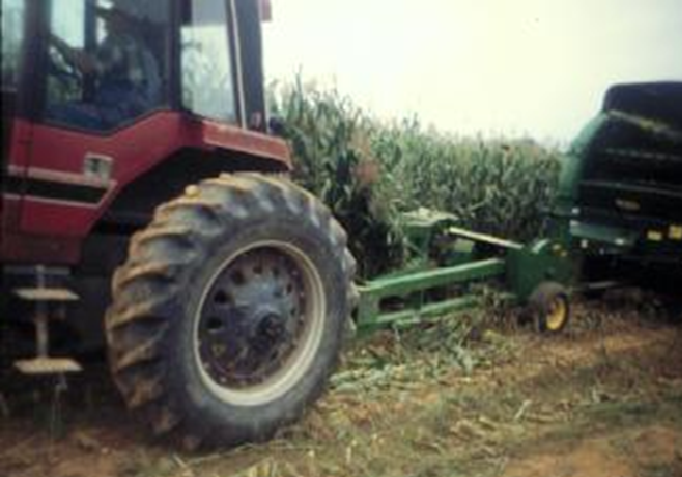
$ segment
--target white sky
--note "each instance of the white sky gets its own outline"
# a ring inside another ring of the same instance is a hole
[[[333,84],[360,105],[385,118],[416,113],[426,123],[446,131],[464,134],[478,133],[515,135],[528,134],[540,140],[567,142],[598,109],[603,91],[614,82],[659,79],[682,79],[682,0],[273,0],[273,22],[264,25],[265,69],[269,79],[290,79],[301,68],[305,78]]]

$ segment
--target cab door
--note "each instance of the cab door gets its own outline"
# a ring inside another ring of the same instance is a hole
[[[70,250],[76,250],[77,241],[85,237],[121,184],[140,174],[139,170],[149,166],[145,162],[168,154],[158,146],[176,130],[176,124],[168,119],[167,78],[169,47],[170,0],[135,2],[124,0],[40,0],[45,5],[44,42],[39,57],[40,108],[33,125],[29,164],[26,172],[27,190],[21,220],[21,233],[44,238],[53,247],[59,240],[69,244]],[[140,89],[152,85],[155,93],[139,101],[139,95],[131,93],[134,79],[140,79]],[[50,254],[65,262],[75,255],[65,248]],[[121,100],[104,99],[104,93],[118,92]],[[105,79],[107,75],[120,77],[118,89],[109,86],[116,81]]]

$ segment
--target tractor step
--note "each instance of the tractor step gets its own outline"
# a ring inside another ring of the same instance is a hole
[[[17,361],[13,364],[21,373],[30,375],[53,374],[70,373],[82,371],[82,366],[75,360],[64,358],[38,358]]]
[[[79,300],[79,296],[71,290],[58,288],[22,288],[13,290],[14,295],[20,299],[25,301],[40,302],[70,302]]]
[[[36,353],[34,358],[16,361],[14,365],[22,373],[32,375],[55,374],[78,372],[83,369],[77,361],[67,358],[55,358],[50,356],[50,343],[49,322],[53,319],[63,317],[69,303],[80,300],[79,296],[72,290],[55,285],[54,280],[50,280],[49,269],[43,265],[38,265],[32,272],[35,276],[35,287],[13,288],[12,293],[20,300],[30,303],[34,307],[33,322],[35,329]]]

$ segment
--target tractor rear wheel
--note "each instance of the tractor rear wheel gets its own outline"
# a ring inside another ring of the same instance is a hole
[[[232,445],[271,437],[278,428],[297,419],[322,391],[336,363],[355,291],[352,282],[356,264],[346,249],[346,236],[327,208],[307,192],[285,180],[253,174],[225,175],[188,188],[184,196],[159,207],[150,226],[132,238],[128,260],[115,274],[113,282],[113,302],[107,315],[106,324],[112,375],[128,406],[139,412],[156,433],[179,437],[186,447],[195,447],[201,444]]]

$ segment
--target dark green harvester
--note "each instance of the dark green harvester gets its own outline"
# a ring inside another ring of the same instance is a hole
[[[508,290],[503,296],[512,303],[531,307],[543,331],[559,332],[568,321],[570,292],[577,289],[600,289],[618,282],[631,281],[666,293],[674,298],[682,298],[682,81],[615,85],[606,94],[602,110],[584,129],[573,144],[563,166],[558,196],[550,212],[546,237],[522,244],[457,228],[457,218],[447,214],[424,211],[405,215],[406,231],[420,257],[409,270],[375,279],[361,286],[357,322],[360,331],[387,326],[407,326],[480,305],[482,299],[477,282],[496,282]]]
[[[555,232],[569,236],[577,256],[584,255],[583,281],[608,280],[629,280],[682,298],[682,81],[616,85],[606,93],[602,110],[585,128],[573,144],[563,171],[555,211]]]

